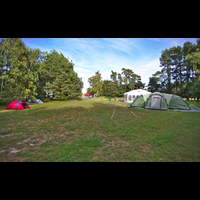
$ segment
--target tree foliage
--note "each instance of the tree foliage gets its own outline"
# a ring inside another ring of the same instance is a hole
[[[90,85],[90,89],[89,87],[87,92],[90,92],[92,94],[97,94],[97,96],[102,96],[103,92],[102,94],[103,90],[102,86],[103,84],[101,74],[99,71],[97,71],[94,76],[90,77],[88,80],[88,81]]]
[[[83,86],[82,80],[78,77],[77,73],[73,71],[73,64],[68,61],[62,54],[58,54],[55,50],[47,54],[46,52],[42,52],[38,49],[33,49],[26,47],[20,38],[1,38],[0,41],[0,102],[9,102],[16,99],[21,100],[27,101],[29,99],[33,99],[40,95],[44,95],[47,90],[53,92],[55,97],[61,98],[67,96],[76,96],[81,95],[81,90]]]
[[[184,42],[183,47],[177,46],[162,51],[160,59],[160,63],[161,71],[154,74],[150,78],[148,86],[149,91],[158,91],[177,94],[183,97],[189,98],[190,97],[195,97],[200,98],[199,93],[199,80],[200,58],[200,39],[198,39],[197,44],[193,44],[190,42]]]
[[[125,92],[135,89],[144,88],[145,84],[144,85],[141,81],[141,76],[140,76],[136,74],[130,69],[128,69],[122,68],[122,73],[118,73],[111,70],[111,74],[110,76],[111,80],[101,80],[100,73],[98,70],[95,74],[95,75],[89,78],[88,81],[90,85],[90,87],[87,92],[89,92],[93,94],[97,93],[97,96],[102,96],[100,95],[111,97],[122,97]]]
[[[47,78],[48,82],[46,84],[45,91],[49,93],[50,93],[52,90],[54,95],[55,99],[66,99],[69,97],[73,97],[81,95],[81,90],[83,86],[82,80],[78,77],[76,72],[73,71],[73,63],[71,62],[66,58],[65,58],[63,54],[61,52],[60,54],[54,50],[53,49],[46,57],[44,64],[45,69],[50,73],[47,74]]]

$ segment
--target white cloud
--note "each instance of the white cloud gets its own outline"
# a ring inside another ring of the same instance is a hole
[[[155,58],[157,59],[154,59],[150,61],[146,64],[141,65],[135,69],[135,73],[141,76],[142,82],[148,84],[149,80],[149,77],[153,76],[151,75],[155,73],[156,73],[156,72],[161,70],[160,66],[159,68],[160,64],[159,58]]]
[[[138,46],[136,43],[135,38],[130,38],[132,39],[126,38],[104,38],[104,41],[106,41],[106,49],[108,49],[110,51],[117,50],[115,51],[120,51],[124,52],[129,53],[134,49],[139,47]]]
[[[74,66],[74,70],[77,72],[90,73],[93,71],[86,69],[79,67]]]
[[[147,38],[147,39],[152,41],[161,42],[161,38]]]
[[[114,62],[113,61],[113,66],[111,66],[107,67],[107,70],[101,70],[101,68],[99,69],[101,74],[102,80],[111,80],[110,76],[111,74],[111,70],[115,71],[115,72],[119,73],[123,72],[121,70],[123,67],[128,69],[132,69],[134,73],[135,73],[141,76],[141,81],[147,85],[149,82],[149,77],[153,76],[151,75],[162,69],[158,66],[160,65],[159,58],[158,58],[150,61],[145,64],[138,65],[134,65],[134,63],[132,63],[126,60],[122,60],[121,62],[118,60]],[[81,76],[84,83],[84,87],[82,91],[85,93],[88,90],[85,90],[89,87],[88,78],[95,75],[95,72],[92,73],[86,70],[84,73],[78,72],[78,75],[80,78]],[[139,66],[137,67],[134,66]]]
[[[78,74],[79,77],[81,77],[84,84],[83,92],[86,92],[86,90],[89,86],[88,80],[91,76],[95,75],[95,72],[99,70],[101,74],[103,80],[110,80],[111,70],[120,73],[122,68],[132,69],[134,73],[140,75],[144,83],[148,84],[150,76],[157,71],[160,70],[159,65],[159,59],[157,58],[152,60],[146,55],[141,59],[136,59],[134,51],[139,48],[136,43],[137,40],[135,38],[131,39],[125,38],[105,38],[96,40],[87,38],[82,39],[78,38],[56,39],[55,37],[54,42],[61,46],[65,46],[61,49],[59,49],[65,56],[70,58],[75,64],[74,69]],[[127,57],[122,54],[117,54],[116,51],[127,53],[132,56]],[[150,40],[160,41],[156,38],[150,38]],[[61,50],[64,49],[64,51]]]

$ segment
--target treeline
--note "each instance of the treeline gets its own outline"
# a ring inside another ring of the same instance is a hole
[[[196,98],[200,99],[200,43],[200,39],[197,39],[197,44],[193,44],[190,42],[184,42],[183,47],[179,46],[175,46],[171,48],[163,50],[161,54],[160,61],[160,66],[162,69],[154,74],[150,78],[148,86],[148,91],[153,92],[158,91],[166,93],[171,93],[179,95],[188,99],[189,97]]]
[[[50,51],[50,53],[42,52],[38,49],[33,49],[26,47],[22,40],[19,38],[1,38],[0,41],[0,103],[7,102],[14,100],[20,100],[27,101],[28,99],[32,99],[37,98],[41,95],[46,95],[46,92],[50,93],[53,92],[53,98],[58,99],[67,99],[68,97],[72,97],[81,95],[81,91],[83,87],[82,79],[78,77],[77,73],[73,69],[74,64],[64,57],[63,53],[59,53],[54,50]]]
[[[89,78],[88,81],[90,85],[90,87],[86,91],[92,94],[97,94],[97,96],[103,96],[118,97],[122,97],[124,93],[129,91],[131,90],[143,88],[145,87],[145,84],[141,82],[141,76],[140,76],[136,74],[130,69],[128,69],[122,68],[122,73],[118,73],[111,70],[111,74],[110,76],[111,80],[102,80],[101,74],[98,70],[95,74],[95,75]]]

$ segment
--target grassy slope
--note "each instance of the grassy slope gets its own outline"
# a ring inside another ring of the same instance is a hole
[[[13,110],[5,110],[5,107],[0,107],[0,161],[56,161],[60,162],[67,161],[126,161],[200,161],[200,113],[193,113],[173,112],[132,109],[126,109],[127,104],[123,102],[104,100],[100,98],[92,98],[79,101],[50,102],[43,104],[38,104],[30,105],[31,109],[19,111]],[[12,149],[21,150],[16,153],[11,153]],[[112,120],[110,119],[115,108],[115,113]],[[198,101],[195,105],[199,106]]]

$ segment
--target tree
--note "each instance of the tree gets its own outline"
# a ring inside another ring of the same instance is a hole
[[[160,65],[161,63],[160,67],[163,67],[162,72],[167,74],[167,76],[165,80],[164,81],[164,82],[166,86],[166,92],[171,93],[172,91],[171,76],[172,72],[171,74],[172,71],[171,66],[172,62],[170,56],[170,50],[166,49],[163,51],[162,49],[162,53],[160,59]]]
[[[190,77],[192,73],[192,65],[185,59],[187,55],[191,53],[193,50],[193,44],[190,42],[185,42],[183,46],[183,51],[182,49],[183,53],[183,65],[185,69],[185,79],[184,81],[188,82],[190,81]]]
[[[122,85],[123,80],[121,75],[122,74],[118,73],[118,84],[121,85]]]
[[[102,94],[103,96],[107,96],[108,94],[108,84],[112,81],[108,80],[103,80],[102,83],[103,81],[102,86]]]
[[[88,81],[90,85],[89,92],[95,94],[96,92],[97,96],[102,96],[103,90],[102,88],[103,84],[101,78],[102,80],[101,73],[98,71],[97,71],[94,76],[90,77],[88,80]]]
[[[159,78],[154,76],[149,78],[148,91],[153,92],[157,92],[160,86],[161,85],[157,83],[159,80]]]
[[[38,49],[28,49],[27,56],[27,61],[28,75],[26,80],[24,80],[25,82],[26,88],[30,90],[28,98],[25,100],[29,99],[34,98],[39,94],[43,93],[44,92],[40,90],[42,90],[45,84],[44,82],[41,86],[40,84],[41,76],[45,72],[43,66],[42,68],[43,61],[45,57],[46,52],[42,52]]]
[[[118,96],[119,92],[118,90],[118,86],[117,83],[111,82],[109,82],[107,86],[107,91],[106,96],[114,97]]]
[[[119,85],[118,88],[118,96],[121,97],[124,95],[125,91],[125,89],[123,85]]]
[[[199,72],[198,70],[200,69],[200,48],[197,48],[195,52],[191,52],[191,54],[188,54],[186,57],[186,61],[192,65],[193,66],[193,70]]]
[[[112,69],[111,72],[111,76],[110,76],[113,82],[116,83],[117,83],[117,72],[114,72]]]
[[[50,80],[46,83],[45,92],[49,92],[53,91],[54,97],[56,99],[66,99],[69,97],[75,97],[81,95],[81,90],[83,86],[83,82],[82,82],[81,78],[78,77],[76,72],[73,71],[73,63],[71,62],[66,58],[64,56],[61,52],[60,55],[57,51],[53,50],[48,54],[47,55],[44,62],[45,67],[49,74],[48,80]]]
[[[193,83],[194,84],[190,85],[189,90],[190,88],[190,93],[191,93],[193,97],[197,97],[199,100],[200,96],[200,48],[198,48],[197,47],[196,52],[192,52],[186,56],[186,61],[192,65],[193,67],[193,69],[196,73],[195,72],[196,76],[197,77],[193,78]]]
[[[181,46],[173,47],[169,49],[165,49],[162,53],[160,59],[160,67],[162,67],[161,73],[159,76],[161,91],[164,92],[168,93],[172,93],[172,92],[188,99],[191,95],[194,95],[193,91],[197,90],[192,86],[195,85],[198,89],[198,81],[199,71],[200,67],[199,60],[200,39],[198,39],[197,44],[193,44],[190,42],[185,42],[183,46],[183,49]],[[149,86],[153,84],[154,86],[157,79],[153,78],[152,78]]]
[[[183,62],[182,60],[183,56],[182,52],[182,48],[181,46],[177,46],[177,47],[170,48],[169,51],[169,56],[171,60],[171,72],[172,80],[174,80],[174,85],[176,88],[176,94],[178,90],[178,86],[179,87],[181,94],[182,92],[183,75],[184,68],[183,70]]]
[[[42,52],[38,49],[31,49],[27,48],[20,38],[2,38],[0,44],[1,48],[0,61],[0,70],[1,88],[1,92],[0,94],[2,99],[7,100],[19,99],[24,100],[30,98],[34,98],[37,94],[37,85],[39,78],[39,74],[42,74],[41,66],[44,57]]]
[[[27,97],[29,95],[30,91],[31,90],[26,87],[25,81],[28,77],[27,58],[27,49],[24,44],[20,38],[2,38],[0,43],[2,48],[1,51],[1,83],[1,98],[9,100],[9,101],[15,99],[13,98],[23,99]]]
[[[122,74],[125,75],[123,79],[123,81],[125,84],[125,91],[126,93],[126,88],[128,83],[130,83],[130,79],[132,74],[133,74],[133,71],[130,69],[128,69],[122,68]]]
[[[136,80],[135,78],[136,82],[136,87],[137,89],[142,88],[144,88],[145,83],[144,85],[141,81],[141,76],[140,76],[136,74],[135,73]]]
[[[125,85],[125,92],[126,94],[127,83],[128,85],[128,80],[127,76],[124,76],[123,79],[123,81]]]

